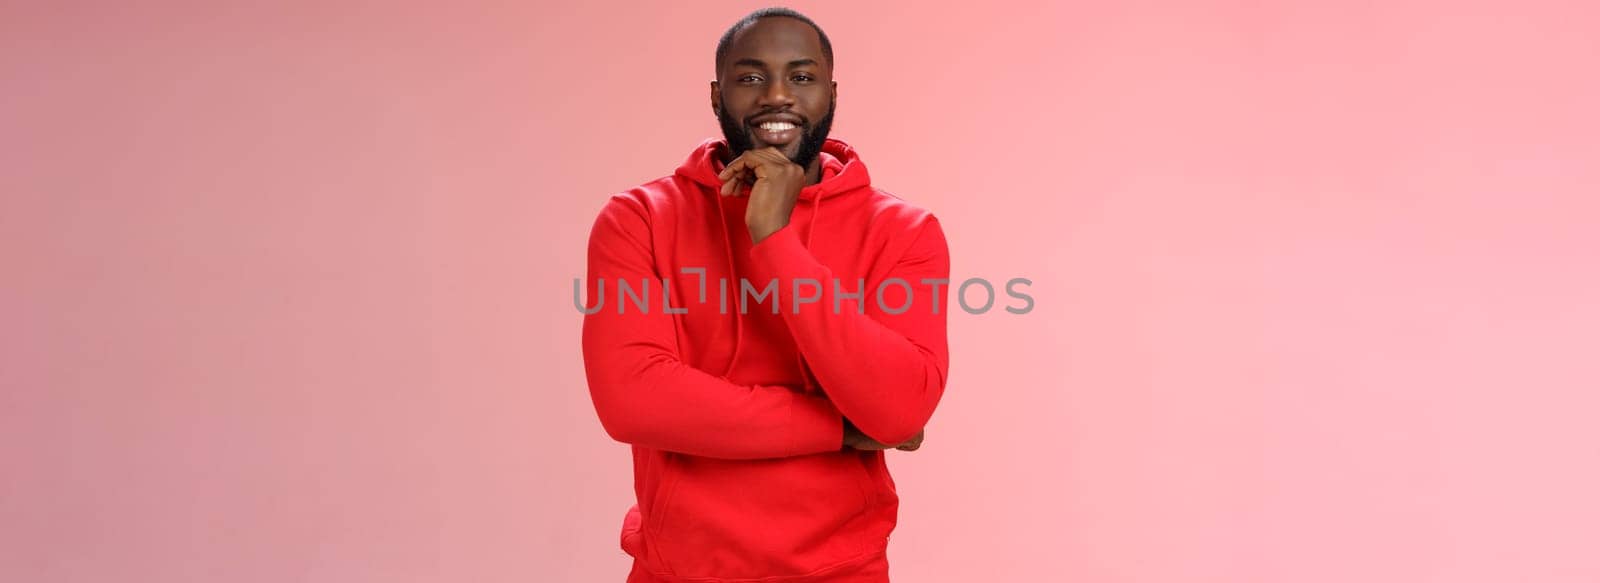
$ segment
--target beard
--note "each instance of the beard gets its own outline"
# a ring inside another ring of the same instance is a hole
[[[817,158],[830,131],[834,115],[835,103],[831,103],[828,112],[814,123],[806,120],[799,147],[795,155],[789,157],[790,161],[806,169]],[[730,161],[755,148],[753,134],[748,124],[732,118],[727,112],[726,107],[719,107],[717,113],[718,121],[725,139],[731,150]]]

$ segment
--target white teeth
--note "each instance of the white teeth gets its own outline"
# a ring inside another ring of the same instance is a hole
[[[760,124],[759,127],[764,130],[771,131],[785,131],[793,129],[796,127],[794,124],[785,122],[767,122]]]

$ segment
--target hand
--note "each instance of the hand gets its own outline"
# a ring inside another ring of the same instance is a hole
[[[774,232],[787,225],[799,193],[806,181],[806,169],[792,162],[777,149],[771,147],[748,151],[729,163],[717,176],[723,181],[720,194],[724,196],[738,196],[743,183],[753,182],[745,218],[753,243],[759,243]]]
[[[844,425],[844,439],[843,443],[845,447],[861,450],[874,451],[892,448],[904,451],[914,451],[918,449],[923,441],[925,430],[921,430],[911,439],[896,445],[891,445],[878,442],[862,433],[857,429],[846,419]]]

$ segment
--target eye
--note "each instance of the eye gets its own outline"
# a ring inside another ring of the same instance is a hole
[[[737,80],[739,83],[746,84],[758,83],[762,81],[761,77],[759,75],[751,74],[746,74],[738,77]]]
[[[793,76],[791,80],[798,83],[808,83],[814,81],[814,79],[810,74],[801,73]]]

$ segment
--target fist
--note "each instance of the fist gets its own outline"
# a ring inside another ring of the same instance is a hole
[[[918,449],[923,441],[925,430],[920,430],[913,438],[899,444],[892,445],[879,442],[862,433],[846,420],[844,426],[844,445],[849,448],[872,451],[877,450],[884,450],[892,448],[904,451],[914,451]]]

